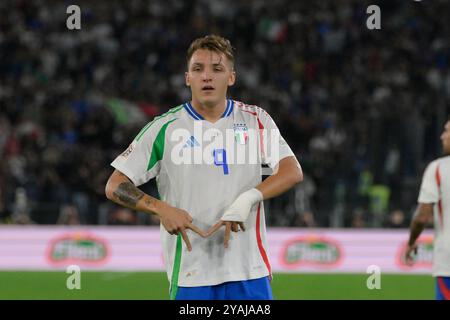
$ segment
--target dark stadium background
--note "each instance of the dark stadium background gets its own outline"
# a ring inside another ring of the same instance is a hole
[[[104,186],[113,169],[108,164],[125,149],[142,127],[154,117],[189,99],[189,90],[184,86],[185,57],[188,44],[197,37],[212,33],[228,37],[235,48],[237,83],[229,92],[229,97],[265,108],[272,116],[302,165],[306,179],[293,190],[267,203],[267,224],[272,227],[367,228],[407,228],[415,207],[422,174],[426,164],[441,154],[439,135],[450,111],[450,7],[448,1],[227,1],[132,0],[124,1],[0,1],[0,224],[121,225],[157,225],[158,221],[146,215],[118,207],[105,198]],[[366,7],[375,3],[381,7],[381,30],[366,29]],[[66,8],[74,3],[81,8],[81,30],[68,30]],[[142,188],[152,195],[157,195],[155,184],[149,183]]]

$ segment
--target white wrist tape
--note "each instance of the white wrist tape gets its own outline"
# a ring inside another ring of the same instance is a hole
[[[263,200],[263,196],[261,192],[257,189],[253,188],[239,195],[237,199],[226,209],[221,219],[223,221],[228,221],[245,222],[247,219],[253,206],[257,203]]]

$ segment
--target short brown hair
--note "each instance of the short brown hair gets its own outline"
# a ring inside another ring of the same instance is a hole
[[[191,44],[187,52],[187,65],[189,65],[189,61],[196,50],[201,49],[205,49],[218,52],[218,53],[222,53],[226,56],[233,66],[234,65],[234,61],[233,48],[229,40],[223,37],[216,35],[208,35],[203,37],[195,39]]]

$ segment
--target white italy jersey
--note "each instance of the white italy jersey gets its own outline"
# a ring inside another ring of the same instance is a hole
[[[220,119],[213,124],[205,120],[193,108],[189,102],[181,105],[156,118],[141,130],[128,149],[113,161],[112,166],[130,178],[135,185],[140,186],[155,177],[161,199],[173,206],[187,211],[193,218],[193,224],[206,231],[221,219],[225,209],[242,193],[258,185],[262,180],[262,164],[267,164],[273,169],[282,158],[295,155],[281,136],[273,120],[262,108],[227,99],[226,110]],[[168,278],[172,286],[184,286],[188,287],[214,285],[229,281],[236,281],[260,278],[272,274],[267,252],[264,206],[262,202],[253,207],[248,219],[244,223],[247,231],[236,233],[232,232],[228,248],[224,249],[224,227],[209,238],[204,239],[190,230],[186,231],[192,244],[192,252],[188,251],[180,235],[170,235],[161,224],[161,235]]]
[[[434,220],[435,232],[433,258],[433,276],[450,276],[450,155],[436,160],[430,163],[425,171],[422,182],[418,202],[421,203],[434,203]]]

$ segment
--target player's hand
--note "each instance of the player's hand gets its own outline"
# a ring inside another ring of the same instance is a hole
[[[245,222],[248,218],[253,206],[257,203],[263,200],[263,195],[257,188],[253,188],[239,195],[236,199],[225,211],[221,219],[222,221],[226,221]]]
[[[192,251],[192,246],[186,232],[186,229],[189,229],[195,232],[201,236],[205,238],[207,236],[205,232],[196,226],[192,224],[193,218],[184,210],[177,208],[171,206],[161,201],[159,204],[158,215],[160,218],[162,224],[169,234],[174,235],[181,234],[184,241],[187,247],[188,251]]]
[[[405,255],[405,262],[408,266],[412,266],[414,263],[414,255],[418,254],[417,253],[417,244],[412,244],[414,245],[408,245]]]
[[[208,236],[208,237],[214,233],[223,226],[225,226],[225,231],[224,244],[225,248],[228,248],[229,238],[230,240],[231,231],[235,232],[239,232],[240,230],[245,231],[245,227],[243,222],[229,221],[224,221],[220,220],[206,232],[206,236]]]

